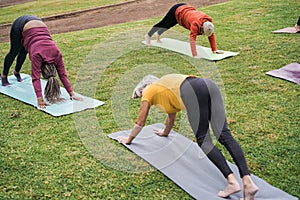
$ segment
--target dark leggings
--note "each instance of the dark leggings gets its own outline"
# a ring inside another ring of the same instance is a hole
[[[300,15],[297,22],[297,25],[300,26]]]
[[[3,75],[7,76],[9,72],[9,70],[16,57],[17,57],[15,71],[18,72],[20,71],[23,64],[26,58],[27,54],[27,52],[22,44],[23,35],[22,37],[22,35],[23,29],[26,23],[32,20],[41,20],[41,19],[34,16],[26,15],[27,16],[22,16],[18,18],[13,22],[10,33],[10,50],[8,54],[7,54],[5,58],[4,63]]]
[[[207,156],[222,173],[226,179],[229,174],[233,173],[228,164],[224,156],[214,144],[210,135],[209,126],[210,122],[214,135],[219,142],[226,147],[238,167],[241,178],[242,176],[250,174],[243,151],[238,143],[231,134],[226,121],[224,106],[221,94],[218,88],[214,82],[208,79],[196,78],[187,78],[180,87],[181,96],[187,111],[189,121],[197,140],[198,144]]]
[[[187,5],[184,3],[178,3],[171,7],[170,9],[163,19],[152,27],[152,28],[148,33],[148,34],[150,37],[156,32],[160,35],[167,30],[174,26],[178,23],[176,19],[175,13],[177,8],[183,5]]]

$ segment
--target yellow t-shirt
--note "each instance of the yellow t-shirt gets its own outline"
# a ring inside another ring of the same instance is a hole
[[[167,113],[175,113],[180,111],[185,108],[180,96],[180,87],[183,82],[187,77],[192,77],[188,75],[176,74],[169,74],[162,77],[157,81],[152,84],[145,90],[143,95],[142,97],[142,101],[146,101],[151,105],[149,106],[155,105],[163,111]]]

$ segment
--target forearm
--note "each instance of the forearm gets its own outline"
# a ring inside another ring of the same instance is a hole
[[[176,116],[176,113],[172,113],[174,114],[168,114],[166,121],[164,132],[164,134],[163,132],[164,136],[168,136],[168,135],[172,129],[173,128]]]
[[[72,97],[73,91],[69,80],[67,74],[64,64],[63,60],[61,55],[60,54],[60,58],[57,64],[56,69],[60,79],[64,87],[68,92],[70,96],[71,97]]]
[[[126,142],[126,144],[130,144],[134,139],[140,132],[145,124],[146,119],[148,114],[149,108],[150,108],[148,103],[147,101],[143,101],[141,104],[141,105],[138,117],[132,130]]]
[[[191,38],[190,41],[190,47],[192,55],[193,56],[195,56],[193,57],[197,56],[197,55],[196,40]]]
[[[217,51],[217,46],[215,37],[214,33],[209,37],[208,38],[212,51],[214,52]]]
[[[35,56],[32,58],[31,65],[31,75],[33,87],[36,94],[36,97],[42,97],[42,93],[41,78],[41,67],[42,63],[39,58],[40,57]]]

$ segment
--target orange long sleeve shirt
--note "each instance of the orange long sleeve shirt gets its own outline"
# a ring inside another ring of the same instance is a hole
[[[190,30],[190,43],[192,54],[193,56],[197,56],[196,45],[196,39],[197,35],[201,35],[200,29],[203,23],[206,21],[212,22],[212,18],[204,13],[197,10],[191,6],[189,5],[183,5],[179,7],[178,7],[175,14],[178,24],[189,30]],[[212,35],[208,37],[209,41],[212,51],[216,51],[217,50],[216,41],[214,33]]]

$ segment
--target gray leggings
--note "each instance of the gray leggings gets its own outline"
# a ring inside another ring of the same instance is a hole
[[[209,132],[209,122],[210,124],[214,135],[221,144],[224,145],[231,155],[239,170],[240,176],[248,175],[250,174],[243,151],[237,141],[235,140],[230,131],[227,124],[226,119],[223,101],[219,90],[216,84],[212,81],[208,79],[198,78],[187,78],[182,84],[180,90],[182,99],[187,111],[189,121],[198,143],[200,147],[207,156],[222,173],[226,179],[232,172],[223,155],[214,144]]]
[[[22,16],[18,18],[13,22],[10,33],[10,50],[8,54],[6,56],[4,60],[4,64],[3,75],[7,76],[9,72],[9,70],[16,57],[17,57],[15,71],[18,72],[20,71],[23,64],[26,58],[27,54],[27,52],[22,44],[23,35],[22,37],[22,35],[23,29],[26,23],[32,20],[42,20],[39,18],[34,16],[26,15],[27,16]]]

